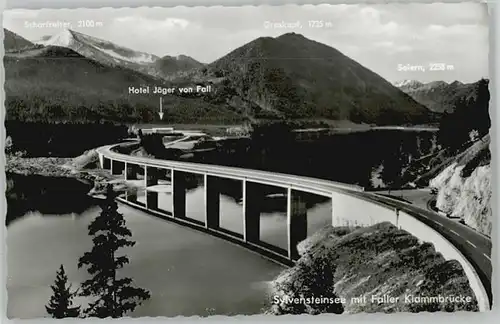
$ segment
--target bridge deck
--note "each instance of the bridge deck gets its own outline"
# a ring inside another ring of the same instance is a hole
[[[111,151],[111,148],[118,145],[110,145],[98,149],[98,154],[114,161],[139,165],[146,165],[151,168],[166,169],[215,177],[242,180],[246,183],[257,183],[284,188],[288,189],[288,227],[289,235],[288,258],[293,259],[291,252],[294,245],[290,236],[297,234],[294,230],[300,230],[300,226],[294,225],[298,216],[302,217],[291,193],[297,191],[307,192],[332,198],[333,204],[333,221],[336,209],[340,202],[342,211],[342,200],[349,201],[365,202],[364,210],[359,210],[357,202],[350,205],[343,205],[349,209],[344,211],[348,218],[360,214],[366,214],[366,209],[372,209],[376,204],[386,211],[377,210],[389,218],[395,218],[397,226],[398,211],[404,212],[413,220],[426,225],[425,233],[433,236],[435,240],[440,241],[446,251],[456,251],[453,257],[462,260],[462,266],[468,269],[474,268],[471,272],[478,272],[470,276],[469,280],[474,279],[476,283],[480,280],[479,286],[484,286],[491,306],[492,297],[491,286],[491,240],[432,211],[425,210],[398,200],[367,192],[362,188],[352,185],[305,177],[254,170],[222,166],[154,159],[126,155]],[[214,203],[206,196],[206,202],[207,224],[214,221],[218,223],[218,219],[212,220],[213,216],[217,214],[218,203]],[[179,202],[175,201],[175,206],[181,206],[186,203],[183,197]],[[333,201],[337,193],[341,195],[340,201]],[[179,210],[179,215],[185,215],[185,207]],[[156,186],[147,191],[159,190]],[[175,182],[174,174],[174,187],[179,188]],[[247,213],[253,213],[250,208]],[[254,227],[253,223],[246,225]],[[421,232],[419,237],[424,239]],[[250,243],[244,238],[245,243]],[[482,297],[486,294],[481,292]],[[181,198],[181,194],[176,197]]]

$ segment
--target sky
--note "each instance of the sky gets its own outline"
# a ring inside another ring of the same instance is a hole
[[[184,7],[163,8],[159,7],[81,9],[47,9],[33,10],[13,9],[5,11],[3,17],[4,27],[30,40],[37,40],[46,35],[53,35],[62,31],[63,27],[51,28],[31,28],[25,23],[68,22],[73,30],[110,41],[123,46],[161,56],[185,54],[205,63],[209,63],[252,40],[264,36],[275,37],[288,32],[294,32],[335,48],[391,82],[411,79],[427,82],[436,80],[474,82],[483,77],[488,77],[489,25],[488,9],[485,4],[463,2],[462,3],[334,5],[313,5]],[[79,20],[93,20],[95,27],[78,28]],[[417,71],[402,71],[403,67],[415,67]]]

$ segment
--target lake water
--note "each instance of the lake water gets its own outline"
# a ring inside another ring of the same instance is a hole
[[[184,161],[247,168],[305,176],[359,185],[368,189],[383,188],[398,188],[415,180],[415,172],[426,166],[433,154],[439,151],[436,131],[409,128],[405,130],[395,129],[379,129],[366,131],[348,132],[326,135],[316,135],[304,133],[300,136],[278,126],[258,130],[248,139],[224,139],[215,144],[198,145],[199,150],[191,154],[180,155]],[[171,148],[164,148],[161,141],[161,135],[151,136],[144,139],[142,144],[149,153],[161,159],[180,159],[179,152]],[[213,151],[205,151],[206,145],[214,147]]]
[[[131,261],[120,273],[133,279],[138,286],[148,289],[153,297],[131,313],[131,317],[150,316],[168,316],[258,314],[269,305],[268,283],[282,271],[283,267],[248,250],[212,236],[154,217],[120,203],[119,211],[123,213],[137,243],[126,251]],[[74,213],[69,211],[52,214],[45,209],[43,214],[37,211],[37,204],[33,203],[30,210],[10,217],[14,219],[7,228],[8,300],[7,314],[9,318],[35,318],[47,316],[44,307],[51,294],[50,286],[53,282],[59,265],[63,264],[74,287],[87,278],[87,271],[77,269],[78,258],[91,248],[91,240],[87,233],[87,225],[98,215],[100,208],[91,204],[82,212]],[[282,212],[270,212],[261,214],[261,240],[281,246],[286,245],[286,221]],[[235,232],[242,232],[241,205],[232,197],[221,195],[221,226]],[[26,200],[57,204],[64,200],[87,200],[82,190],[58,199],[53,195],[50,186],[42,185],[43,179],[38,178],[37,187],[43,188],[38,193],[22,197]],[[308,214],[308,232],[312,232],[327,223],[331,216],[331,203],[321,203],[311,207]],[[196,219],[201,219],[203,214],[203,188],[199,186],[187,192],[187,216]],[[160,198],[160,206],[169,207],[169,194],[162,194]],[[23,179],[21,188],[15,185],[18,195],[32,180]]]
[[[259,239],[265,246],[287,256],[288,240],[286,214],[286,194],[285,189],[263,185],[261,189],[265,197],[261,204]],[[220,180],[218,184],[226,194],[221,194],[219,199],[220,203],[219,226],[225,232],[239,237],[243,237],[243,206],[240,201],[242,194],[242,185],[240,181],[226,179]],[[326,225],[331,224],[332,207],[331,200],[306,194],[302,194],[308,206],[307,221],[307,232],[309,236]],[[186,199],[186,218],[205,224],[204,188],[203,177],[194,176],[190,179],[193,187],[187,190]],[[170,192],[160,192],[158,198],[158,209],[167,213],[172,213],[172,196]],[[138,189],[132,191],[138,196],[131,201],[135,203],[146,204],[144,184],[143,180],[129,181]]]

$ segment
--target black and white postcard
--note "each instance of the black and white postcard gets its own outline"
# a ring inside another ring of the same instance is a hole
[[[9,319],[209,316],[311,314],[485,312],[492,306],[492,199],[490,138],[489,11],[485,3],[438,3],[321,5],[158,7],[71,9],[8,9],[3,14],[5,90],[7,313]]]

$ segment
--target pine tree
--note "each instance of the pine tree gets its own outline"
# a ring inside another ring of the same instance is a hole
[[[90,252],[86,252],[79,260],[78,267],[86,266],[89,273],[92,277],[81,284],[82,294],[80,295],[97,298],[83,311],[86,316],[103,318],[107,317],[118,318],[133,310],[145,300],[150,298],[149,292],[145,289],[133,287],[131,278],[121,278],[117,277],[117,271],[130,261],[128,257],[115,255],[118,249],[135,245],[133,241],[126,239],[131,236],[131,232],[126,226],[124,216],[118,212],[118,207],[115,200],[116,196],[110,184],[107,188],[107,197],[102,207],[102,212],[89,226],[89,235],[93,237],[94,246]]]
[[[49,304],[45,306],[47,312],[54,318],[78,317],[80,313],[80,306],[73,306],[72,300],[76,293],[76,292],[71,293],[71,284],[67,287],[67,281],[68,279],[65,273],[63,265],[61,264],[56,276],[55,284],[51,286],[53,294],[49,301]]]

